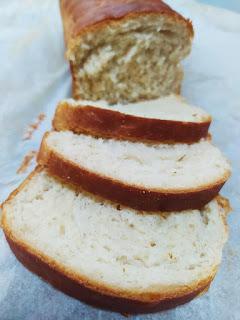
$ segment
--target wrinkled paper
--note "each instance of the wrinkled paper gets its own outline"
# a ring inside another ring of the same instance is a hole
[[[136,319],[186,320],[190,319],[235,320],[240,319],[240,195],[240,71],[240,14],[199,4],[193,0],[168,0],[171,5],[193,21],[195,29],[195,36],[192,53],[184,62],[185,74],[183,94],[192,103],[204,108],[212,115],[214,120],[211,129],[214,141],[231,161],[233,168],[233,176],[223,189],[222,194],[230,198],[233,210],[228,219],[230,227],[230,238],[224,249],[223,261],[218,274],[208,293],[185,305],[172,310],[156,314],[131,317]],[[16,0],[0,0],[0,91],[1,95],[0,108],[0,201],[4,200],[7,196],[26,176],[34,166],[33,161],[24,174],[15,174],[25,155],[31,151],[37,150],[43,133],[49,129],[56,104],[61,99],[70,96],[71,80],[68,65],[64,58],[64,47],[61,20],[57,0],[47,0],[43,1],[31,0],[20,1]],[[120,315],[92,308],[57,291],[24,268],[13,256],[0,229],[0,320],[23,319],[27,320],[76,319],[96,319],[103,320],[124,318]],[[30,124],[34,123],[41,112],[47,116],[30,139],[24,140]]]

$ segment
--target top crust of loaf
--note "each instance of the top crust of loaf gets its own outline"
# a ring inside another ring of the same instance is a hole
[[[71,49],[75,38],[88,31],[94,27],[99,28],[103,27],[110,22],[119,20],[131,17],[149,14],[165,15],[175,22],[186,26],[190,38],[192,38],[194,33],[191,22],[170,8],[170,7],[160,0],[90,0],[86,1],[76,0],[60,0],[60,5],[62,17],[63,18],[64,30],[66,44],[69,50]]]
[[[207,138],[208,130],[212,118],[204,111],[196,107],[188,105],[180,96],[171,95],[160,99],[151,100],[125,105],[118,104],[114,105],[110,105],[104,101],[96,101],[98,102],[70,99],[61,101],[58,105],[53,122],[53,126],[57,131],[68,130],[77,133],[83,133],[101,137],[132,141],[171,143],[193,143],[198,141],[202,138]]]

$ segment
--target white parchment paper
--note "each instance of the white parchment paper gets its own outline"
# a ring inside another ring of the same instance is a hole
[[[186,16],[192,18],[195,29],[195,37],[192,54],[185,62],[185,76],[183,92],[190,102],[203,107],[213,115],[214,121],[211,128],[215,144],[219,146],[232,162],[234,174],[221,193],[230,198],[234,212],[229,216],[230,237],[224,251],[223,261],[218,274],[208,293],[186,305],[169,311],[151,315],[138,316],[134,319],[189,320],[187,319],[240,320],[240,190],[240,66],[240,15],[220,9],[202,5],[193,0],[171,0],[166,1]],[[61,22],[57,0],[23,0],[0,0],[0,172],[0,201],[4,200],[10,192],[19,184],[34,165],[30,166],[27,172],[21,175],[15,174],[26,153],[32,150],[37,150],[44,131],[50,128],[52,116],[57,102],[61,99],[70,95],[71,82],[68,65],[64,59],[64,46]],[[21,266],[11,252],[0,229],[0,320],[83,319],[121,319],[121,315],[94,309],[57,291]],[[22,140],[30,123],[34,122],[40,113],[46,113],[46,118],[30,140]]]

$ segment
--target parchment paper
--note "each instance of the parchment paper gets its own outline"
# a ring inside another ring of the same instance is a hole
[[[134,319],[189,320],[187,319],[240,320],[240,250],[239,246],[240,226],[240,187],[240,142],[240,15],[224,10],[202,5],[192,0],[173,0],[168,2],[186,16],[192,18],[196,33],[192,54],[185,62],[185,76],[183,93],[189,101],[204,108],[213,115],[214,120],[211,130],[215,142],[231,160],[233,167],[233,176],[221,192],[230,199],[234,211],[229,217],[230,237],[224,251],[223,261],[218,274],[208,293],[186,305],[173,310],[156,314],[133,317]],[[10,191],[14,189],[33,167],[34,162],[23,175],[15,174],[24,156],[31,150],[37,150],[43,133],[46,129],[50,128],[52,116],[57,102],[62,98],[69,96],[71,82],[68,65],[64,59],[64,49],[62,29],[57,0],[46,0],[42,1],[32,0],[0,0],[0,159],[0,201],[4,200]],[[13,256],[4,238],[2,231],[0,231],[0,320],[23,319],[27,320],[56,319],[119,319],[124,317],[117,314],[94,309],[57,291],[24,268]],[[46,118],[35,132],[31,140],[22,140],[30,123],[35,121],[39,113],[46,113]]]

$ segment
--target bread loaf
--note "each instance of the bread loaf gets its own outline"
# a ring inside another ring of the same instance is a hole
[[[64,0],[60,0],[67,51],[66,55],[70,63],[73,81],[73,94],[74,98],[89,100],[106,100],[111,103],[133,101],[155,98],[173,93],[179,93],[181,85],[182,75],[181,61],[190,51],[193,32],[192,24],[160,0]]]

